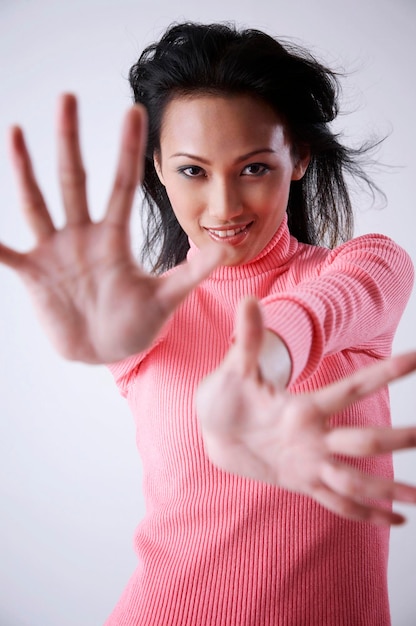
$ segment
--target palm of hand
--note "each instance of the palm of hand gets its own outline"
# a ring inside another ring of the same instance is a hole
[[[207,412],[212,413],[208,426],[205,430],[204,439],[208,454],[213,463],[220,466],[227,471],[272,484],[277,484],[295,491],[304,491],[306,483],[314,483],[313,473],[326,456],[324,436],[326,430],[317,413],[302,397],[292,396],[283,390],[273,389],[258,379],[229,375],[224,377],[218,372],[218,380],[207,378],[200,391],[199,400],[199,415],[203,422]],[[227,396],[226,406],[219,405],[218,399]],[[215,407],[208,404],[208,398],[215,398]],[[215,395],[211,388],[215,385]]]
[[[89,223],[67,226],[61,231],[53,233],[32,251],[26,254],[20,270],[23,279],[28,287],[38,313],[53,343],[61,353],[69,358],[92,362],[102,362],[124,358],[127,352],[138,351],[147,345],[164,321],[162,303],[157,299],[163,281],[143,272],[130,256],[128,236],[125,228],[104,221],[98,224]],[[141,325],[137,325],[137,319],[141,320]]]

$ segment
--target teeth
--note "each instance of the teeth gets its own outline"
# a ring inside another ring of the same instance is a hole
[[[245,230],[245,227],[235,229],[231,230],[222,230],[220,231],[211,229],[211,232],[220,238],[232,237],[241,232]]]

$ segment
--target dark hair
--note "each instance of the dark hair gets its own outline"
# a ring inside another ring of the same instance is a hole
[[[177,96],[199,93],[218,95],[244,94],[254,96],[269,104],[283,118],[291,137],[294,154],[306,145],[311,151],[311,161],[302,180],[292,181],[287,208],[289,231],[299,240],[305,243],[333,247],[352,236],[353,219],[351,203],[345,176],[350,175],[365,182],[373,192],[376,188],[360,165],[359,158],[368,148],[352,149],[341,144],[338,136],[329,128],[338,113],[339,85],[337,74],[319,63],[308,51],[292,44],[282,44],[267,34],[254,29],[238,30],[234,25],[185,23],[171,26],[159,41],[147,47],[130,70],[129,78],[135,101],[146,106],[149,118],[149,135],[146,153],[143,186],[145,204],[148,208],[143,258],[154,259],[153,271],[163,271],[183,261],[189,248],[188,238],[176,219],[164,187],[160,182],[154,167],[153,155],[160,147],[160,133],[162,117],[167,104]]]

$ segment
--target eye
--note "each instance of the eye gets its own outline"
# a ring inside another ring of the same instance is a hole
[[[178,169],[178,172],[189,178],[193,177],[194,178],[204,176],[205,174],[204,170],[201,167],[197,166],[185,166],[187,167],[182,167]]]
[[[265,174],[270,171],[270,169],[266,164],[260,163],[253,163],[246,166],[245,167],[242,172],[242,175],[257,177],[263,176]]]

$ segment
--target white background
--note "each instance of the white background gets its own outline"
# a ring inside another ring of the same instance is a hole
[[[413,0],[237,0],[183,1],[144,0],[0,0],[0,240],[24,251],[33,243],[18,209],[17,196],[6,150],[7,127],[14,122],[24,125],[38,174],[57,224],[62,222],[55,170],[54,123],[56,96],[66,89],[80,96],[85,158],[90,175],[89,190],[94,216],[101,215],[111,182],[122,114],[131,102],[127,72],[144,46],[156,39],[171,21],[232,21],[298,40],[331,65],[350,74],[344,85],[344,109],[350,113],[340,118],[339,127],[358,142],[375,133],[388,136],[378,157],[393,168],[376,171],[376,179],[388,194],[388,206],[382,210],[370,207],[368,199],[357,199],[357,234],[372,231],[386,233],[407,249],[416,262],[416,208],[414,199],[416,126],[415,117],[416,6]],[[0,466],[0,626],[94,626],[104,623],[135,565],[132,543],[133,531],[143,512],[140,463],[136,453],[133,422],[124,400],[118,394],[106,369],[65,362],[53,352],[36,321],[22,285],[8,269],[0,268]],[[416,625],[416,512],[407,507],[397,507],[409,513],[409,524],[392,532],[389,576],[394,626]],[[416,423],[415,375],[391,387],[394,424]],[[413,295],[398,331],[394,351],[416,347],[416,301]],[[396,456],[396,471],[399,478],[416,482],[416,451]],[[138,233],[138,201],[133,229]]]

